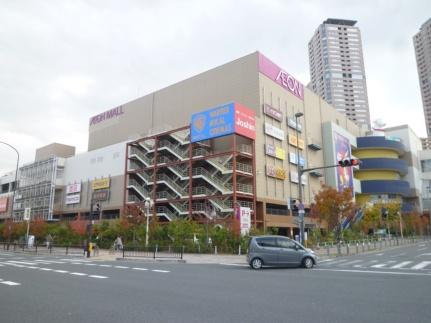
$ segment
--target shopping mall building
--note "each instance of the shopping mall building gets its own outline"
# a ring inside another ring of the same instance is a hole
[[[235,211],[241,208],[250,212],[252,224],[265,228],[278,228],[280,234],[297,235],[298,226],[296,205],[299,197],[298,163],[305,169],[337,164],[338,160],[353,157],[352,152],[359,151],[356,138],[365,136],[366,129],[362,129],[302,84],[285,70],[260,53],[256,52],[99,114],[90,118],[88,152],[76,155],[61,145],[55,145],[38,153],[53,161],[45,168],[49,170],[44,200],[47,204],[43,215],[44,219],[71,219],[77,216],[86,218],[97,201],[101,206],[100,218],[114,218],[143,208],[143,203],[148,197],[156,202],[151,212],[162,222],[186,217],[199,221],[213,221],[222,224],[235,224]],[[306,215],[311,203],[323,184],[328,184],[340,190],[350,186],[356,194],[361,194],[361,183],[353,177],[353,169],[347,168],[341,172],[336,167],[304,173],[302,180],[302,194]],[[32,188],[21,185],[16,197],[15,218],[20,220],[26,207],[35,208],[34,201],[38,193],[27,193],[28,199],[21,192],[34,190],[34,182]],[[305,228],[311,228],[317,224],[306,216]],[[370,190],[367,194],[381,194]]]

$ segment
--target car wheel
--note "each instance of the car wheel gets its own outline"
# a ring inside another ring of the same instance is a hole
[[[263,263],[261,259],[259,258],[254,258],[251,262],[251,266],[252,268],[258,270],[256,269],[261,269],[263,265]]]
[[[314,264],[313,260],[309,257],[305,257],[307,258],[304,258],[303,263],[304,268],[309,269],[313,268]]]

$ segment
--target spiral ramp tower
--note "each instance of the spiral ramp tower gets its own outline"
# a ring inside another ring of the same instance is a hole
[[[403,197],[407,197],[410,193],[410,183],[402,178],[408,173],[408,166],[406,161],[401,158],[405,152],[405,147],[401,142],[389,139],[383,136],[357,137],[357,148],[352,153],[362,161],[359,168],[355,173],[355,178],[361,181],[361,193],[356,196],[357,203],[363,205],[368,202],[387,200],[393,201],[396,200],[402,202]]]

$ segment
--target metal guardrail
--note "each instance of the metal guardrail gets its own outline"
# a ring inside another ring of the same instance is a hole
[[[164,247],[160,247],[158,245],[154,246],[146,247],[131,247],[125,246],[122,251],[123,251],[123,258],[130,257],[136,257],[158,259],[167,259],[165,258],[174,259],[183,259],[184,250],[184,246],[179,247],[169,246]]]
[[[30,246],[24,243],[14,243],[2,242],[0,245],[0,249],[3,250],[18,253],[26,253],[38,255],[48,255],[46,254],[55,255],[71,255],[80,256],[84,255],[84,247],[80,246],[74,246],[70,245],[70,246],[53,245],[48,247],[45,245],[37,244]]]
[[[335,255],[340,256],[345,255],[356,254],[368,251],[382,250],[386,248],[412,244],[422,241],[428,240],[431,238],[427,236],[413,236],[401,238],[397,237],[374,239],[368,239],[348,241],[340,241],[339,243],[333,242],[326,242],[321,244],[319,243],[314,249],[319,252],[320,255],[327,255],[325,256]]]

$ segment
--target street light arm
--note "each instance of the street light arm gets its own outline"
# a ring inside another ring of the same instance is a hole
[[[303,173],[319,169],[325,169],[329,168],[342,167],[339,165],[329,165],[331,166],[326,166],[316,167],[304,169],[300,169],[300,173],[303,174]]]

